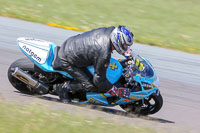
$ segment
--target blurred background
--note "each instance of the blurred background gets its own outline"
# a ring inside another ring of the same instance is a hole
[[[83,0],[17,0],[0,0],[0,15],[5,16],[12,17],[35,22],[46,24],[50,23],[54,23],[65,26],[76,27],[84,31],[104,26],[111,26],[124,25],[131,29],[135,35],[136,41],[141,43],[174,49],[193,53],[200,54],[200,34],[199,30],[200,26],[200,1],[198,0],[129,0]]]

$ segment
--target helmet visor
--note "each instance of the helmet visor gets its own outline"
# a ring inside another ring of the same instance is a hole
[[[126,44],[122,45],[122,47],[125,52],[129,50],[130,48],[130,46]]]

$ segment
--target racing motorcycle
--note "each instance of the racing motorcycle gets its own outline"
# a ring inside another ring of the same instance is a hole
[[[81,104],[86,103],[105,106],[114,106],[118,105],[127,112],[142,115],[148,115],[153,114],[159,111],[163,104],[163,99],[158,88],[159,84],[159,79],[155,72],[153,67],[148,60],[133,52],[129,51],[126,55],[125,59],[118,59],[111,58],[110,63],[107,69],[106,77],[111,83],[118,87],[126,87],[132,90],[128,98],[112,96],[108,93],[104,93],[92,92],[84,90],[73,92],[69,92],[70,97],[72,98],[72,102],[80,103]],[[30,38],[18,38],[17,41],[20,50],[28,57],[19,59],[12,63],[8,70],[8,78],[13,87],[22,93],[32,95],[36,94],[43,95],[47,94],[58,95],[57,90],[52,86],[74,79],[69,74],[61,70],[58,61],[59,61],[58,54],[60,47],[55,45],[54,43],[38,39]],[[94,66],[88,66],[87,68],[91,74],[94,74]]]

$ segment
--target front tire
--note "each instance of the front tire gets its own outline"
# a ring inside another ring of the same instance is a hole
[[[12,76],[12,73],[11,68],[15,68],[17,67],[23,70],[24,71],[28,72],[29,74],[33,74],[34,72],[34,70],[35,66],[33,62],[32,62],[27,58],[22,58],[17,60],[11,64],[8,70],[8,78],[13,87],[21,92],[26,94],[33,95],[34,93],[35,92],[31,91],[29,87],[27,86],[29,85],[27,85],[16,78]]]
[[[149,115],[154,114],[159,111],[162,107],[163,103],[163,99],[161,94],[160,93],[158,94],[153,93],[153,94],[149,96],[150,97],[144,99],[144,105],[142,101],[142,100],[134,102],[135,103],[131,103],[120,105],[120,107],[126,111],[126,112],[140,115]]]

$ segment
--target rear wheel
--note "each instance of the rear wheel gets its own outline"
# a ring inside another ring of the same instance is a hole
[[[154,94],[150,95],[147,99],[146,97],[142,102],[142,100],[134,102],[135,103],[132,103],[120,105],[121,108],[130,113],[141,115],[148,115],[153,114],[159,111],[161,108],[163,104],[163,99],[160,93],[158,94],[152,93]]]
[[[21,69],[31,75],[35,74],[34,73],[34,66],[35,66],[33,62],[32,62],[27,58],[23,58],[19,59],[12,63],[8,70],[8,78],[13,87],[23,93],[32,95],[34,94],[33,90],[32,92],[30,86],[27,85],[16,78],[12,76],[12,73],[11,68],[15,68],[17,67]]]

